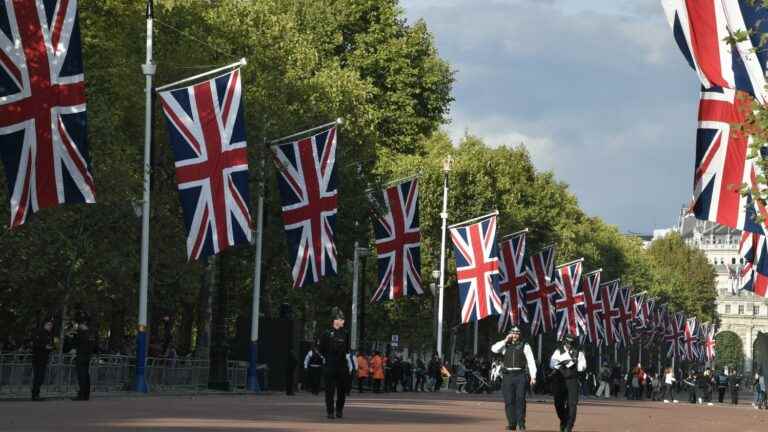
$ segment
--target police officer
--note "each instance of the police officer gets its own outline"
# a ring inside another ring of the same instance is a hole
[[[46,319],[44,325],[34,333],[32,340],[33,358],[33,375],[32,398],[33,402],[42,400],[39,396],[41,386],[45,379],[50,353],[53,347],[53,336],[52,331],[53,327],[53,323],[52,319]]]
[[[575,347],[575,338],[567,333],[561,340],[557,349],[553,352],[550,362],[550,367],[554,372],[550,375],[555,408],[560,421],[560,432],[571,432],[575,423],[579,393],[578,373],[586,370],[586,362],[584,353]]]
[[[349,383],[350,369],[348,361],[348,356],[350,352],[350,342],[348,333],[343,328],[345,321],[343,311],[337,307],[333,307],[331,317],[333,326],[324,332],[320,340],[320,352],[325,360],[323,375],[325,383],[325,394],[327,417],[331,419],[336,418],[342,418],[346,394],[346,387]]]
[[[76,344],[77,350],[75,361],[79,389],[78,396],[71,400],[80,401],[87,401],[90,397],[90,376],[89,371],[90,361],[95,345],[95,334],[89,329],[89,321],[87,315],[83,315],[80,322],[76,324],[77,328]]]
[[[525,431],[525,423],[526,403],[525,398],[526,384],[535,385],[537,370],[531,348],[529,344],[521,340],[521,332],[517,326],[513,326],[506,337],[493,345],[491,351],[504,357],[501,370],[502,376],[502,391],[505,403],[505,411],[508,424],[507,429]]]
[[[317,348],[314,344],[309,352],[308,351],[305,357],[304,362],[305,375],[308,380],[309,387],[313,395],[318,395],[319,391],[322,374],[322,369],[324,361],[322,355],[318,352]]]

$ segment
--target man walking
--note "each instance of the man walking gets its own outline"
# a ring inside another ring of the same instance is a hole
[[[77,324],[77,351],[75,360],[79,389],[78,396],[71,400],[80,401],[88,401],[90,397],[90,375],[89,373],[90,361],[95,345],[95,334],[89,330],[88,319],[85,315],[81,318],[81,322]]]
[[[491,351],[503,356],[502,373],[502,391],[505,403],[505,411],[508,425],[506,429],[525,431],[525,424],[526,402],[525,398],[526,384],[535,385],[537,371],[530,344],[521,340],[520,335],[520,330],[517,326],[513,326],[505,339],[497,342],[492,346]]]
[[[596,393],[596,397],[603,397],[607,399],[610,398],[610,381],[611,371],[606,362],[603,362],[599,372],[599,386]]]
[[[320,351],[326,361],[323,373],[325,384],[325,396],[327,416],[328,419],[338,418],[342,418],[346,395],[346,389],[351,371],[348,362],[348,356],[350,352],[350,341],[348,333],[343,328],[345,321],[343,312],[339,307],[334,307],[331,314],[332,322],[332,327],[324,332],[320,340]]]
[[[560,345],[554,352],[550,360],[550,367],[553,371],[552,384],[552,389],[556,411],[560,421],[560,432],[571,432],[575,423],[579,398],[578,385],[578,372],[582,372],[587,368],[584,353],[575,347],[573,335],[566,334],[561,341]]]
[[[43,327],[37,330],[33,336],[32,343],[33,347],[33,374],[32,401],[38,401],[42,400],[39,396],[40,392],[40,388],[45,379],[50,353],[53,347],[53,333],[52,335],[53,324],[52,319],[46,319]]]

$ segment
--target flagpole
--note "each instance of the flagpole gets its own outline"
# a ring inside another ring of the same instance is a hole
[[[183,84],[188,82],[195,81],[201,78],[212,75],[225,70],[232,69],[243,66],[247,64],[246,58],[241,58],[238,62],[218,68],[193,76],[176,81],[159,87],[154,90],[156,91],[160,91]]]
[[[145,129],[144,152],[143,182],[142,221],[139,305],[139,312],[137,332],[135,380],[135,388],[137,392],[146,393],[148,389],[145,375],[147,346],[147,328],[149,252],[150,193],[151,158],[152,102],[152,87],[153,77],[156,71],[156,66],[153,62],[153,0],[147,0],[146,7],[146,57],[145,62],[142,66],[142,71],[146,78],[145,99]]]
[[[360,254],[359,241],[354,241],[353,262],[353,270],[352,293],[351,320],[350,338],[351,340],[351,350],[356,351],[358,347],[358,319],[359,275],[359,260]]]
[[[537,353],[537,359],[539,366],[540,367],[541,367],[542,361],[542,350],[543,334],[539,332],[538,336]]]
[[[478,346],[479,326],[479,321],[476,319],[474,322],[474,334],[473,351],[473,355],[477,356],[478,350]]]
[[[261,163],[262,170],[259,185],[255,233],[255,247],[254,272],[252,314],[250,350],[249,351],[249,364],[247,382],[247,390],[255,392],[261,391],[257,376],[258,347],[259,331],[260,301],[262,258],[263,224],[264,202],[264,192],[265,160],[266,156],[263,157]]]
[[[335,121],[324,124],[317,126],[295,133],[279,138],[268,141],[268,144],[273,145],[292,138],[304,135],[317,130],[330,127],[335,125],[339,125],[343,124],[343,119],[338,117]]]
[[[439,359],[443,360],[443,321],[444,299],[445,271],[445,255],[446,243],[447,221],[448,215],[447,211],[448,191],[448,174],[451,168],[452,159],[449,154],[443,162],[443,203],[441,215],[442,223],[440,259],[440,270],[439,293],[438,307],[437,352]]]

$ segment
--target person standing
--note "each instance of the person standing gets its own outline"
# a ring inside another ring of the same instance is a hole
[[[676,381],[676,379],[672,368],[667,367],[664,372],[663,378],[663,403],[670,403],[670,401],[677,403],[678,401],[674,398],[674,394],[673,387]]]
[[[724,371],[721,371],[716,374],[716,381],[718,393],[718,402],[722,404],[724,400],[725,393],[728,387],[728,378]]]
[[[416,362],[416,367],[415,371],[416,377],[415,390],[413,391],[420,392],[425,392],[424,388],[426,372],[426,366],[421,358],[418,358]]]
[[[310,391],[314,395],[318,395],[319,391],[324,360],[322,356],[318,351],[316,345],[313,345],[310,351],[308,351],[305,357],[304,362],[305,375],[308,377]]]
[[[560,421],[560,432],[571,432],[575,423],[579,398],[578,389],[578,373],[586,370],[586,360],[583,352],[575,348],[575,338],[567,333],[562,339],[558,348],[554,351],[550,360],[550,367],[553,371],[552,388],[555,408]]]
[[[346,389],[351,371],[349,367],[348,358],[350,351],[350,342],[349,335],[343,328],[345,321],[343,311],[337,307],[333,307],[331,317],[333,326],[324,332],[320,341],[320,352],[325,360],[323,375],[325,383],[325,398],[327,415],[328,419],[337,418],[342,418],[346,395]]]
[[[359,352],[357,356],[357,381],[359,393],[363,393],[363,385],[369,378],[370,373],[368,360],[366,356],[363,352]]]
[[[596,397],[602,397],[606,399],[610,398],[610,381],[611,371],[606,362],[603,362],[599,372],[599,385],[597,390]]]
[[[77,349],[75,361],[79,389],[78,396],[71,399],[77,401],[88,401],[90,397],[90,375],[89,370],[91,357],[93,353],[95,344],[95,333],[91,331],[88,325],[88,319],[84,316],[81,322],[77,324],[77,339],[76,343]]]
[[[371,360],[371,371],[373,382],[373,389],[374,393],[381,393],[381,388],[382,382],[384,378],[383,365],[383,361],[378,351],[375,351]]]
[[[535,385],[537,369],[530,345],[526,342],[522,341],[520,335],[520,330],[517,326],[513,326],[505,338],[495,343],[491,348],[492,353],[501,354],[503,358],[501,370],[502,376],[502,391],[505,403],[505,412],[508,424],[507,429],[525,431],[526,399],[525,401],[526,384]]]
[[[47,367],[51,351],[53,347],[53,323],[52,319],[46,319],[43,327],[37,330],[33,336],[32,342],[33,354],[33,374],[32,401],[38,401],[42,400],[39,396],[40,392],[40,388],[45,379]]]
[[[728,385],[731,396],[731,403],[738,406],[738,398],[739,394],[741,377],[738,374],[735,368],[731,368],[728,377]]]
[[[428,369],[428,373],[430,377],[433,381],[432,386],[432,392],[438,392],[442,386],[442,365],[437,355],[438,354],[434,354],[429,364]]]

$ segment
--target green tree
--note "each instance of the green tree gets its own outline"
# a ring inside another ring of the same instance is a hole
[[[652,295],[660,296],[664,301],[668,301],[674,310],[684,311],[688,316],[696,316],[701,322],[712,321],[715,317],[714,303],[716,298],[715,282],[716,274],[714,269],[702,251],[687,245],[677,233],[671,233],[665,237],[654,241],[648,251],[652,264],[652,285],[649,290]]]
[[[743,345],[741,340],[738,335],[730,331],[722,331],[715,336],[715,356],[716,368],[720,369],[726,367],[735,367],[742,370],[744,362]]]

